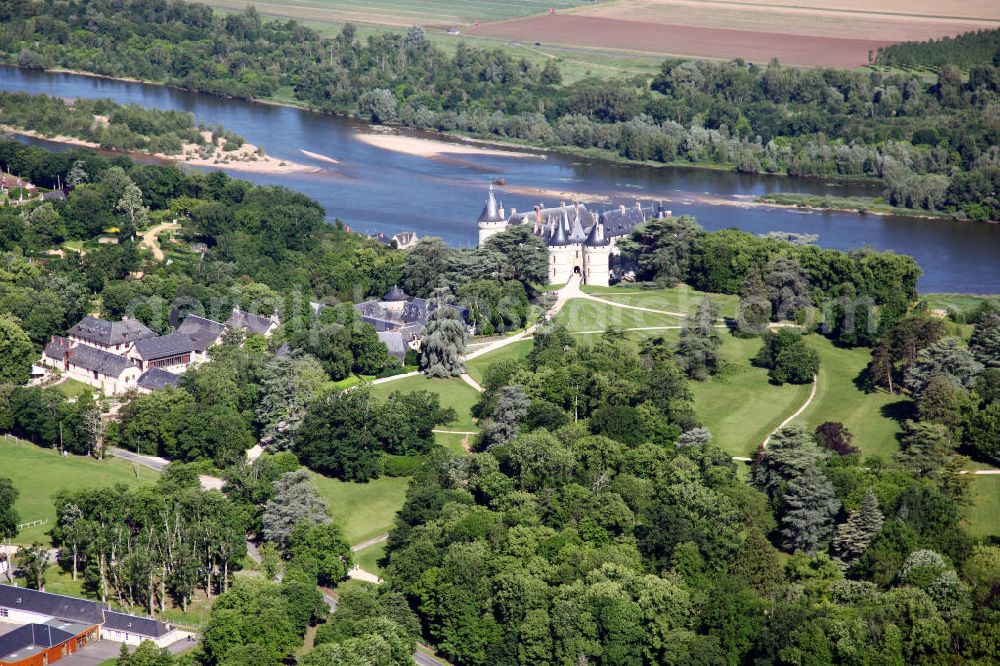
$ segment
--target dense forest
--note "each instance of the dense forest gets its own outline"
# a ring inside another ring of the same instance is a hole
[[[950,64],[968,70],[981,65],[1000,66],[1000,29],[969,32],[953,37],[947,36],[922,42],[902,42],[879,48],[876,60],[877,64],[891,67],[912,68],[935,68]]]
[[[941,65],[934,83],[910,73],[787,68],[774,63],[763,67],[739,61],[725,63],[669,60],[653,80],[583,80],[564,86],[558,64],[537,65],[499,49],[487,50],[460,44],[452,55],[430,44],[421,28],[359,40],[350,24],[331,40],[296,22],[265,21],[252,9],[217,17],[204,5],[146,0],[45,3],[27,0],[0,8],[0,57],[26,68],[63,67],[112,76],[138,77],[198,91],[242,98],[266,98],[282,90],[310,108],[387,123],[474,135],[663,163],[719,164],[746,172],[876,178],[886,182],[886,199],[894,206],[947,211],[973,220],[1000,219],[1000,206],[996,194],[1000,180],[1000,123],[997,112],[1000,75],[994,62],[979,62],[966,79],[955,65]]]

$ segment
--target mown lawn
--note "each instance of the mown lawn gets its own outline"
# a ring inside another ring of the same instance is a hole
[[[995,295],[989,296],[984,295],[941,293],[921,294],[920,300],[926,302],[930,308],[956,312],[962,314],[968,314],[987,300],[1000,305],[1000,297]]]
[[[501,360],[526,358],[531,350],[534,341],[529,339],[519,341],[473,359],[466,364],[467,373],[480,383],[484,381],[485,373],[492,364]]]
[[[52,387],[52,389],[67,398],[78,398],[89,393],[90,394],[97,392],[95,388],[72,378],[69,378],[64,381]]]
[[[435,435],[435,442],[442,447],[455,456],[464,456],[469,454],[462,445],[463,440],[468,436],[470,444],[474,442],[476,436],[452,433],[447,433],[437,432]]]
[[[0,438],[0,475],[11,478],[20,495],[16,504],[21,523],[48,518],[48,523],[26,528],[14,539],[15,543],[29,544],[34,541],[49,542],[46,532],[52,528],[55,517],[54,496],[61,491],[76,491],[96,487],[105,487],[120,483],[135,485],[154,481],[158,475],[155,471],[117,459],[108,458],[103,461],[81,456],[62,456],[50,449],[44,449],[7,436]]]
[[[701,292],[684,285],[668,289],[643,290],[634,285],[624,285],[611,287],[584,286],[583,291],[618,303],[667,311],[689,313],[693,312],[701,299],[707,296],[718,305],[722,316],[735,318],[739,297],[735,295],[718,294]]]
[[[354,560],[356,564],[366,571],[382,577],[382,569],[378,563],[385,555],[387,542],[383,541],[353,554]]]
[[[568,301],[558,315],[557,320],[571,332],[602,332],[611,327],[622,329],[665,326],[680,326],[682,322],[681,318],[673,316],[620,307],[582,299],[573,299]]]
[[[865,393],[854,382],[870,360],[871,352],[868,348],[845,349],[836,347],[828,340],[818,335],[811,335],[806,337],[808,344],[819,352],[821,361],[816,395],[811,405],[795,422],[803,424],[811,430],[825,421],[841,421],[854,435],[854,445],[866,455],[877,455],[887,459],[899,450],[897,435],[901,430],[900,421],[893,417],[909,410],[910,398],[880,392]]]
[[[974,505],[965,508],[964,517],[969,523],[967,527],[968,532],[974,536],[981,537],[995,536],[1000,537],[1000,475],[976,475],[971,483]]]
[[[403,504],[410,478],[400,477],[381,477],[367,483],[346,482],[313,473],[312,475],[322,496],[327,502],[329,510],[334,522],[341,528],[347,541],[352,545],[389,531],[392,526],[395,516]]]
[[[722,372],[713,378],[703,382],[691,382],[697,414],[705,426],[711,430],[716,444],[734,456],[752,456],[757,447],[780,422],[797,409],[807,398],[810,389],[809,385],[791,385],[775,386],[769,383],[766,369],[752,367],[750,360],[763,344],[759,338],[743,339],[724,334],[721,354],[726,363]]]
[[[440,428],[448,430],[462,430],[471,431],[476,429],[471,412],[472,408],[479,398],[478,392],[459,378],[443,379],[433,379],[418,375],[372,386],[375,395],[383,400],[396,390],[405,393],[420,390],[426,390],[439,394],[442,407],[450,407],[454,409],[456,414],[455,420],[447,424],[441,424]]]

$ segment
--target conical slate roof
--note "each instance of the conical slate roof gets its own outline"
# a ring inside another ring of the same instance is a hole
[[[582,243],[586,240],[587,235],[581,224],[579,210],[578,210],[573,222],[568,239],[571,244],[577,244]]]
[[[562,220],[557,223],[555,232],[551,234],[550,238],[548,240],[548,246],[566,246],[572,244],[568,239],[565,226]]]
[[[593,225],[585,242],[585,245],[589,247],[598,247],[610,245],[606,236],[602,219],[602,220]]]
[[[499,211],[503,204],[499,204],[495,196],[493,187],[491,183],[488,192],[487,200],[482,212],[477,221],[480,222],[500,222],[505,220],[500,214]]]

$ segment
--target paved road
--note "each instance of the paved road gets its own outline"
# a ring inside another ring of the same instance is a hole
[[[170,461],[166,459],[158,457],[139,454],[123,449],[116,447],[109,447],[106,451],[112,455],[159,472],[163,471]]]

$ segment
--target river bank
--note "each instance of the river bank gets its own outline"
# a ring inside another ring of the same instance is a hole
[[[904,216],[932,220],[950,220],[966,222],[949,212],[922,210],[894,207],[875,198],[821,196],[802,194],[772,194],[758,197],[754,203],[769,207],[803,209],[817,211],[839,211],[854,212],[861,215],[896,216]]]
[[[99,143],[65,135],[55,135],[49,136],[38,132],[0,123],[0,132],[28,137],[65,145],[83,148],[102,150],[129,156],[152,158],[196,167],[219,168],[247,173],[262,174],[315,173],[321,172],[321,168],[279,159],[266,155],[262,149],[253,144],[245,143],[236,150],[225,151],[222,137],[216,139],[210,155],[196,144],[185,144],[181,154],[169,154],[154,152],[133,151],[102,147]]]
[[[588,201],[593,210],[660,201],[676,215],[691,215],[709,231],[736,227],[756,235],[776,231],[818,235],[820,247],[848,250],[869,246],[914,256],[924,270],[920,291],[981,293],[1000,292],[1000,277],[995,268],[1000,245],[1000,225],[960,224],[928,224],[926,220],[909,217],[866,215],[836,210],[818,212],[802,208],[751,205],[758,197],[779,193],[878,198],[884,188],[873,184],[740,173],[717,169],[626,164],[545,150],[546,159],[524,159],[480,153],[426,158],[379,148],[357,140],[358,134],[372,132],[370,124],[329,114],[309,112],[295,106],[257,103],[187,92],[163,85],[150,85],[0,66],[0,90],[90,100],[108,99],[145,108],[189,113],[206,125],[223,127],[251,143],[264,146],[273,158],[322,168],[316,175],[282,172],[240,175],[257,184],[287,187],[311,197],[322,205],[330,222],[337,219],[364,233],[414,231],[421,236],[436,236],[459,248],[477,244],[477,222],[489,182],[503,182],[499,194],[506,208],[529,212],[534,205],[558,206],[560,200]],[[433,132],[399,132],[450,143],[456,139]],[[58,144],[21,136],[22,141],[55,148]],[[535,148],[509,148],[534,153]]]

